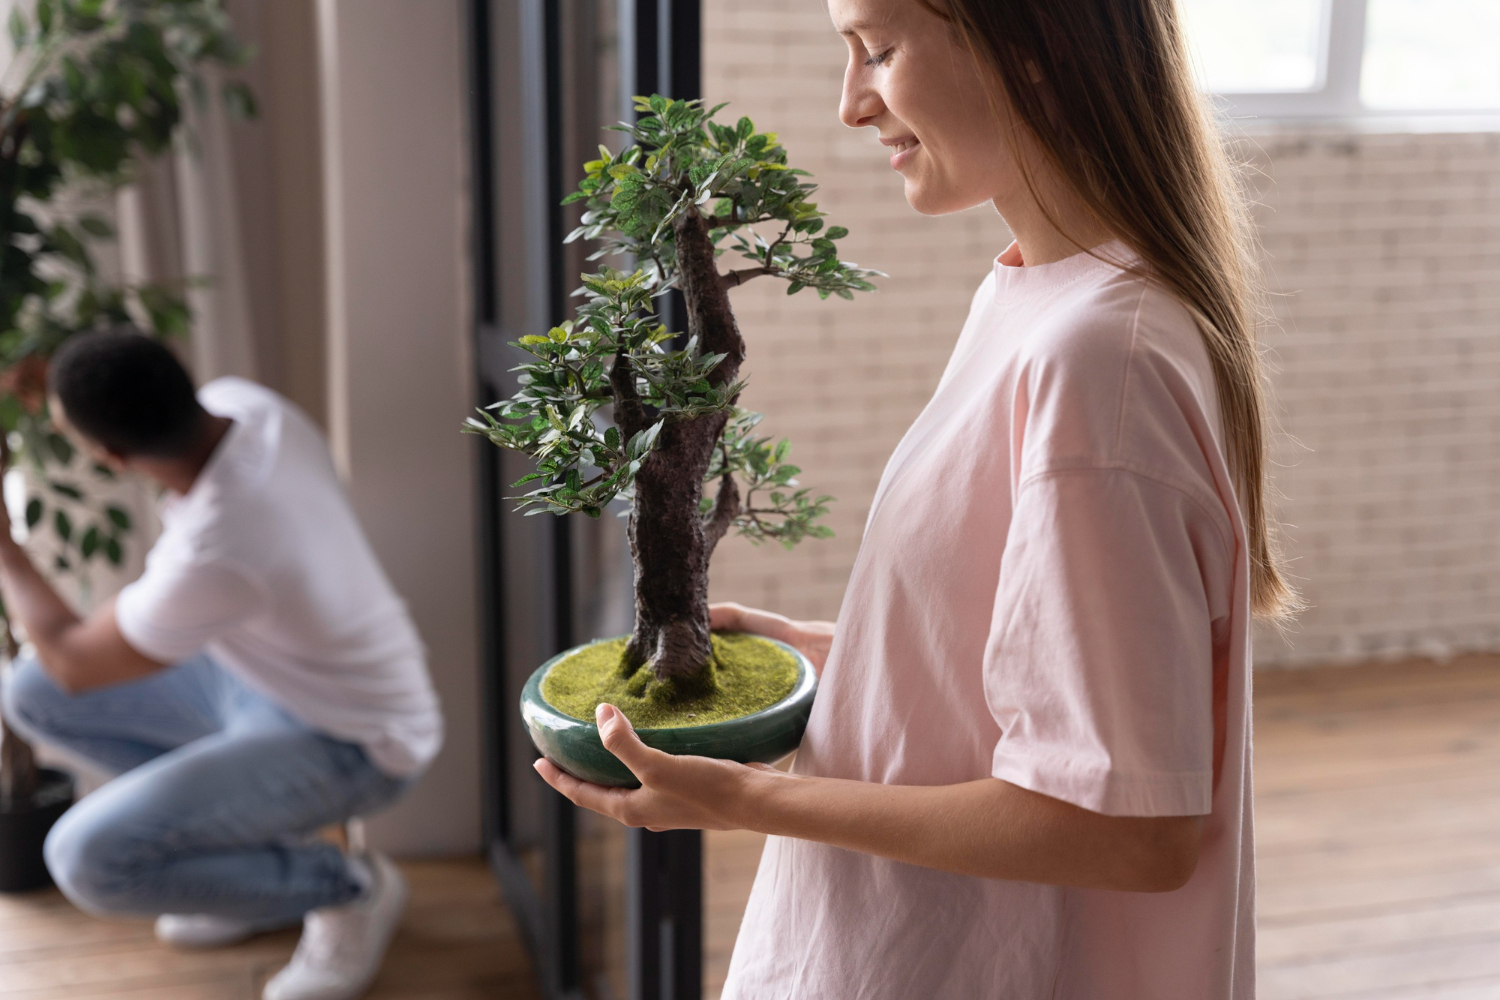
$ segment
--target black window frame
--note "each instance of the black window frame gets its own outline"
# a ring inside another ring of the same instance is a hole
[[[620,118],[632,116],[631,95],[658,92],[685,99],[701,96],[701,0],[468,0],[475,402],[482,406],[513,391],[514,331],[504,329],[503,251],[516,237],[503,228],[498,185],[519,184],[527,191],[532,214],[520,224],[528,240],[527,275],[516,293],[553,318],[564,316],[570,307],[563,250],[564,214],[559,203],[573,177],[563,155],[566,46],[575,41],[563,33],[563,3],[575,19],[594,17],[602,4],[612,4],[619,38]],[[477,534],[481,550],[484,764],[482,790],[485,844],[489,864],[522,930],[542,993],[550,1000],[598,997],[605,987],[585,981],[580,936],[578,816],[569,802],[545,787],[535,799],[540,818],[515,815],[516,783],[534,780],[517,766],[521,744],[516,707],[521,679],[540,661],[517,662],[517,638],[549,655],[576,644],[577,581],[573,579],[575,537],[571,518],[542,518],[551,537],[544,542],[505,505],[506,459],[490,444],[478,440],[480,477]],[[702,989],[702,832],[651,833],[630,829],[625,838],[625,906],[626,978],[630,1000],[700,1000]],[[503,26],[518,33],[508,50],[516,54],[520,85],[501,108],[496,98],[496,29]],[[516,595],[506,589],[518,561],[534,570],[545,596],[542,606],[518,613]],[[540,887],[527,870],[517,830],[528,818],[540,838]],[[506,175],[497,142],[511,128],[528,151]],[[658,305],[667,323],[680,326],[685,314],[678,293]]]

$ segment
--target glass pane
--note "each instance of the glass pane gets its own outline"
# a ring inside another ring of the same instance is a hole
[[[1385,109],[1500,109],[1500,3],[1495,0],[1368,0],[1366,42],[1362,75],[1362,99],[1367,106]]]
[[[1179,0],[1200,86],[1212,92],[1243,93],[1310,90],[1318,84],[1321,66],[1324,0]]]

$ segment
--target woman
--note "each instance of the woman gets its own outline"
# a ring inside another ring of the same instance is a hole
[[[1283,617],[1293,600],[1275,565],[1265,507],[1263,413],[1243,212],[1204,105],[1192,85],[1173,0],[830,0],[831,13],[850,50],[840,117],[847,126],[877,128],[914,208],[935,215],[991,201],[1017,237],[985,279],[937,392],[888,462],[836,628],[723,605],[715,624],[789,640],[825,664],[820,694],[793,773],[660,753],[642,746],[616,709],[600,706],[604,742],[642,778],[641,790],[599,789],[539,761],[543,777],[576,802],[640,827],[750,828],[770,834],[723,995],[734,1000],[787,998],[1248,1000],[1254,994],[1248,671],[1251,616]]]

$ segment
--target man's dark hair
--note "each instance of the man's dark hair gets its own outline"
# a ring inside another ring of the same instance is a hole
[[[199,404],[192,381],[177,357],[159,342],[128,326],[81,334],[69,338],[52,357],[49,372],[49,390],[61,403],[69,423],[83,434],[121,457],[141,456],[172,458],[183,456],[193,448],[202,430],[205,412]]]

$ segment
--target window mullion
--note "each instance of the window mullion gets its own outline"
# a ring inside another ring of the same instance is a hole
[[[1323,100],[1328,112],[1339,115],[1357,115],[1362,107],[1360,95],[1365,38],[1367,0],[1329,0],[1328,18],[1325,39]]]

